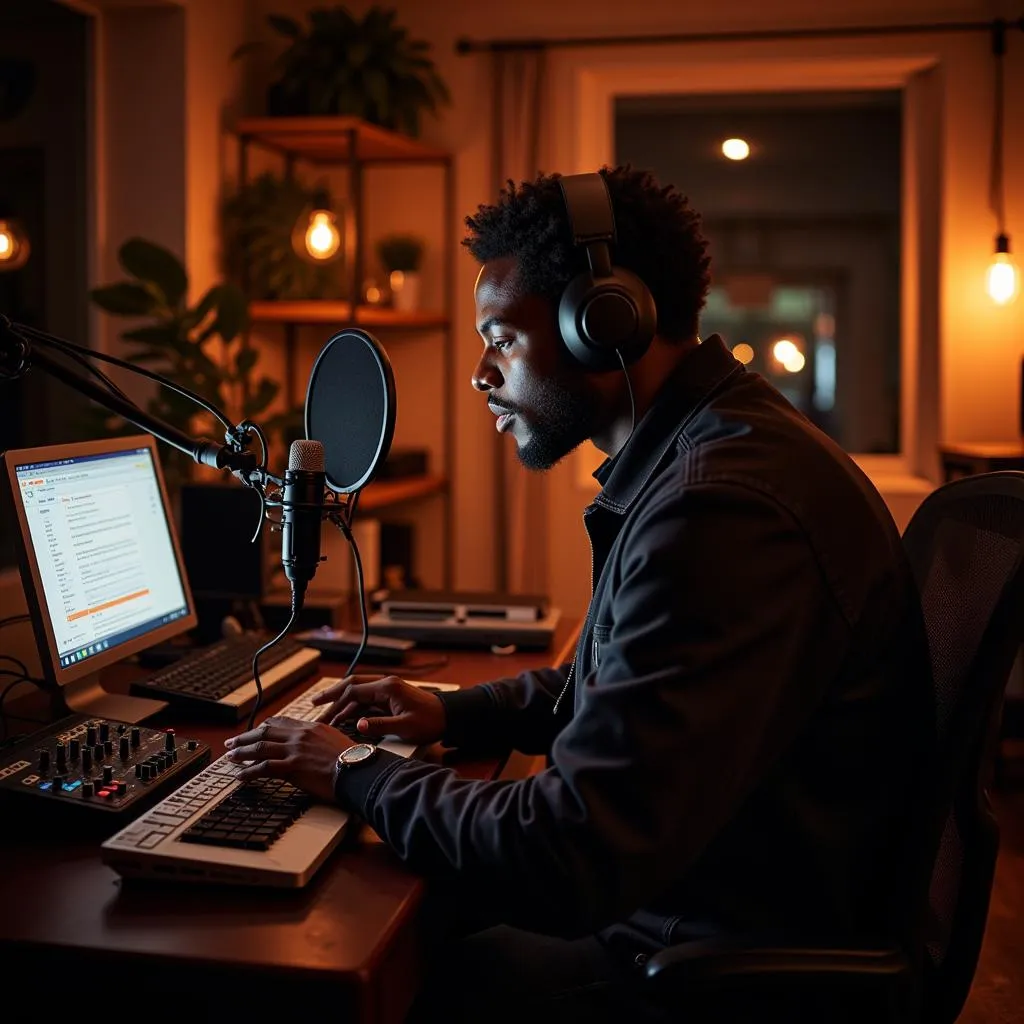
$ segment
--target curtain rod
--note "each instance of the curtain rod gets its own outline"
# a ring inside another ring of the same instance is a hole
[[[1001,32],[1014,27],[1024,30],[1024,14],[1015,19],[996,18],[984,21],[961,21],[870,26],[849,26],[794,29],[773,29],[732,32],[703,32],[654,34],[627,36],[476,40],[463,38],[456,41],[455,52],[461,55],[483,52],[533,51],[562,48],[744,42],[907,35],[929,33]]]

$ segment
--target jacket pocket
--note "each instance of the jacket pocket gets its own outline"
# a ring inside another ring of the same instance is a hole
[[[592,631],[591,650],[591,656],[594,669],[600,667],[603,648],[610,639],[611,626],[605,625],[595,624]]]

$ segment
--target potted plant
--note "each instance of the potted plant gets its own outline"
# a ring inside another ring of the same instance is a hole
[[[420,272],[424,246],[422,240],[417,236],[405,234],[393,234],[380,239],[377,244],[377,253],[382,266],[388,277],[394,308],[404,312],[411,312],[419,309],[420,295]]]
[[[341,245],[336,258],[328,262],[318,262],[303,255],[295,244],[296,227],[307,220],[311,211],[323,208],[334,209],[333,200],[323,184],[309,187],[296,180],[264,172],[224,199],[221,212],[224,243],[224,270],[230,281],[240,285],[244,282],[249,300],[345,299],[346,266],[351,259],[354,242],[350,220],[342,210]]]
[[[340,5],[309,10],[307,28],[288,16],[273,14],[266,18],[271,28],[288,42],[274,64],[279,74],[267,92],[267,113],[273,116],[308,116],[347,115],[416,137],[419,133],[421,113],[426,110],[434,114],[452,99],[429,54],[430,42],[409,38],[407,30],[395,25],[396,10],[373,5],[361,19]],[[232,56],[241,57],[263,44],[256,42],[241,45]]]
[[[194,306],[187,303],[188,276],[179,258],[163,247],[141,238],[131,238],[120,247],[117,259],[129,278],[92,289],[89,296],[96,305],[112,315],[132,318],[136,325],[120,334],[129,347],[125,358],[137,364],[149,364],[153,371],[201,395],[236,421],[260,418],[278,394],[279,385],[267,376],[253,379],[259,353],[244,343],[242,335],[247,319],[246,298],[235,285],[222,283],[212,286]],[[220,438],[224,428],[190,400],[162,386],[148,402],[148,411],[189,434]],[[192,464],[185,455],[162,446],[161,452],[169,489],[173,492],[190,477]],[[95,413],[102,422],[93,425],[92,434],[101,426],[109,435],[137,432],[138,428],[97,407]],[[275,433],[276,423],[270,419],[258,421],[267,433]]]

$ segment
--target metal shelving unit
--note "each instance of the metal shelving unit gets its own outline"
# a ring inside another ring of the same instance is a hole
[[[250,147],[259,146],[283,157],[286,177],[293,176],[297,160],[320,166],[345,167],[348,171],[348,203],[351,210],[355,240],[353,256],[348,265],[348,295],[359,297],[363,280],[364,170],[371,166],[432,165],[444,168],[444,223],[442,244],[445,260],[443,313],[406,312],[344,301],[322,300],[294,301],[252,301],[249,316],[253,324],[280,324],[284,330],[285,358],[285,393],[290,408],[298,403],[296,367],[299,326],[313,324],[330,324],[333,328],[360,327],[385,335],[431,330],[443,330],[442,384],[439,407],[443,416],[442,474],[369,484],[360,498],[361,510],[382,509],[437,495],[444,501],[443,554],[443,586],[452,587],[454,551],[453,500],[451,486],[454,465],[455,437],[451,394],[454,371],[454,343],[451,321],[454,295],[455,243],[453,236],[455,192],[453,159],[448,152],[353,117],[262,117],[241,119],[234,128],[239,140],[238,182],[243,185],[249,181]]]

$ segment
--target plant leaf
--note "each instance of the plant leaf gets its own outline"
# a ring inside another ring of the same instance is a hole
[[[229,284],[221,286],[217,302],[217,311],[215,329],[224,342],[230,342],[240,334],[247,322],[248,310],[246,297],[239,287]]]
[[[94,288],[90,291],[90,298],[102,309],[111,314],[126,316],[148,315],[154,313],[160,304],[157,297],[148,289],[141,284],[127,281]]]
[[[253,348],[241,348],[237,354],[235,362],[235,371],[237,379],[242,380],[248,377],[250,372],[257,362],[259,357],[258,351]]]
[[[267,23],[280,34],[292,39],[297,39],[301,37],[302,31],[301,27],[298,22],[291,18],[286,16],[275,14],[269,14],[267,17]]]
[[[276,397],[280,389],[279,384],[264,376],[259,382],[255,390],[243,404],[243,418],[253,418],[259,416]]]
[[[140,281],[152,283],[159,288],[169,308],[176,309],[183,299],[188,287],[188,276],[179,258],[167,249],[147,240],[135,237],[127,240],[121,247],[118,254],[119,261],[125,270]]]

